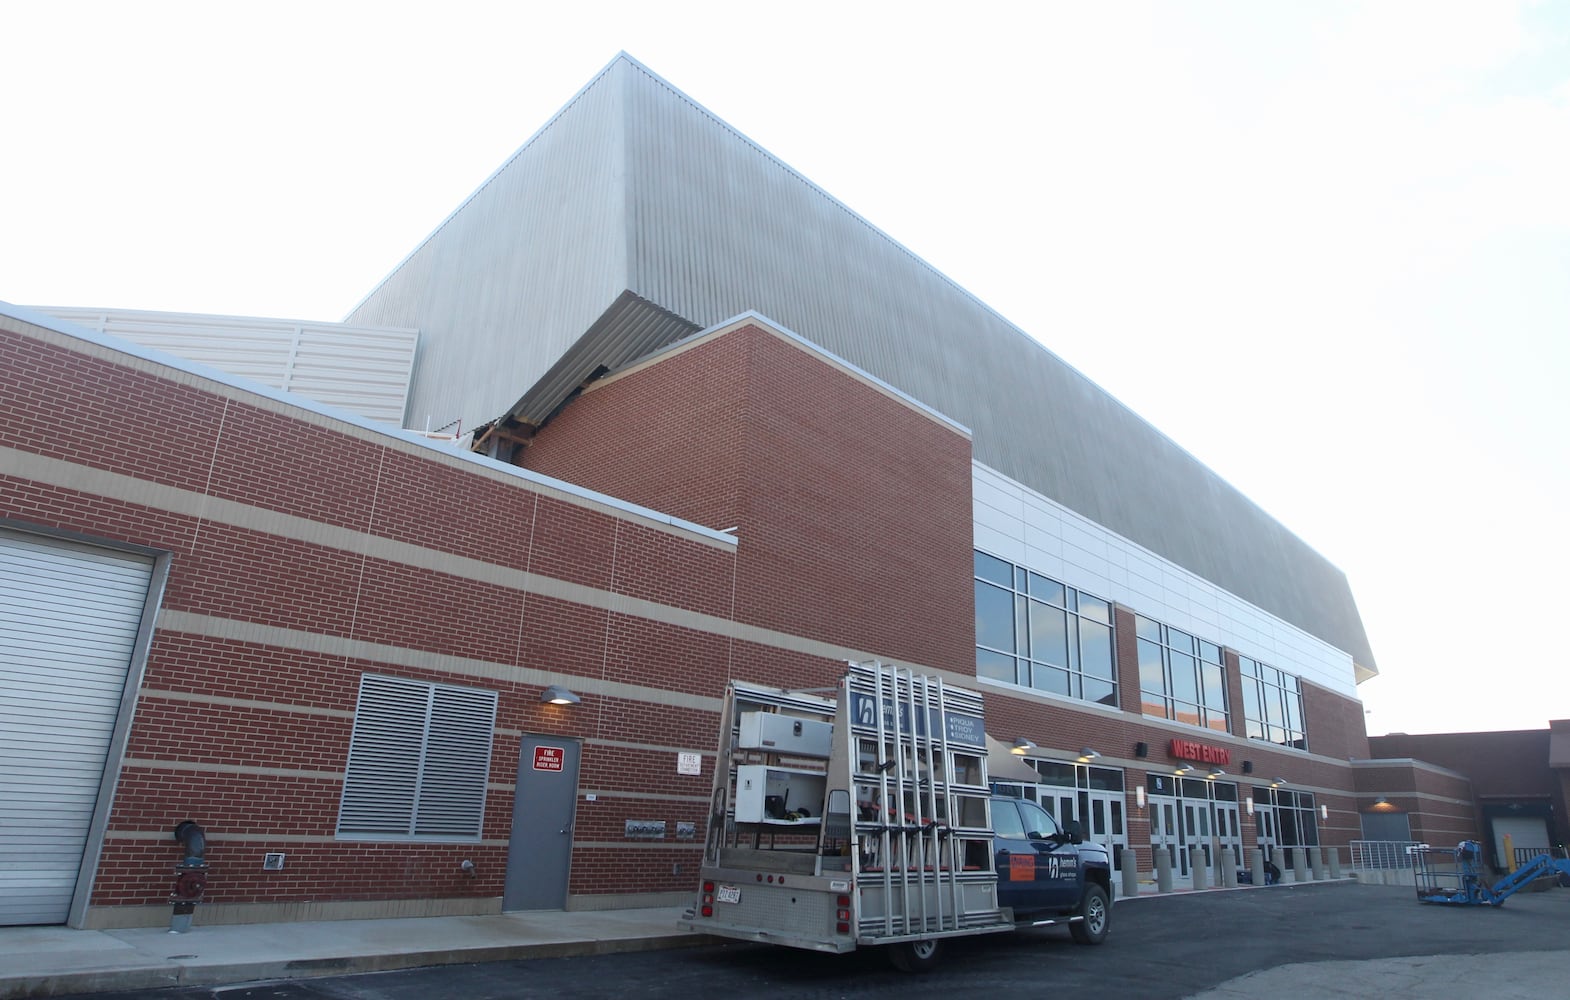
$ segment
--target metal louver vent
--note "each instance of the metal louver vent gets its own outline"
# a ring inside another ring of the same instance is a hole
[[[338,835],[366,838],[474,839],[480,837],[497,700],[496,693],[368,674],[362,678],[338,822]]]

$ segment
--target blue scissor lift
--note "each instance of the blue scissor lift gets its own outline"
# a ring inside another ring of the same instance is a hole
[[[1463,841],[1454,848],[1411,848],[1417,895],[1420,902],[1444,904],[1500,906],[1509,897],[1539,877],[1557,873],[1562,881],[1570,876],[1570,860],[1554,858],[1546,854],[1539,855],[1510,874],[1491,885],[1485,883],[1482,872],[1482,849],[1478,841]]]

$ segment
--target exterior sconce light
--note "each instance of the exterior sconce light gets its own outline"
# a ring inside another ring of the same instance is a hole
[[[1022,756],[1026,755],[1030,751],[1037,748],[1037,744],[1026,738],[1021,737],[1016,740],[1011,749],[1011,753]]]
[[[1321,820],[1328,821],[1328,806],[1325,804],[1320,804],[1320,810]]]
[[[1286,779],[1277,777],[1279,778],[1273,778],[1269,783],[1271,788],[1277,788],[1286,785],[1287,783]]]
[[[1245,805],[1246,813],[1249,817],[1254,815],[1254,800],[1252,796],[1247,796],[1245,799]]]
[[[1226,773],[1222,768],[1215,768],[1210,771],[1207,776],[1207,780],[1212,780],[1225,775]]]
[[[1146,802],[1146,792],[1144,786],[1136,786],[1135,793],[1136,806],[1141,809],[1145,808]]]
[[[1193,766],[1185,763],[1175,769],[1174,774],[1179,775],[1186,775],[1190,773],[1194,770]]]
[[[1388,801],[1386,797],[1380,796],[1382,797],[1377,798],[1374,804],[1377,807],[1382,807],[1388,805]]]
[[[1085,747],[1080,750],[1076,760],[1080,763],[1086,763],[1101,756],[1095,749]]]
[[[581,698],[569,690],[558,685],[551,685],[541,692],[540,699],[541,703],[556,705],[575,705],[581,703]]]

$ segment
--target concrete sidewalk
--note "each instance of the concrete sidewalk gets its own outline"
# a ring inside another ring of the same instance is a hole
[[[677,927],[683,907],[601,911],[540,911],[489,916],[400,918],[258,924],[198,925],[180,935],[161,928],[78,930],[61,927],[0,927],[0,1000],[102,991],[227,984],[255,980],[335,975],[444,964],[557,957],[690,946],[712,940]]]

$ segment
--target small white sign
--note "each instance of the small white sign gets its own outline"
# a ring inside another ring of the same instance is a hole
[[[696,752],[678,752],[678,760],[677,773],[683,775],[701,775],[701,754]]]

